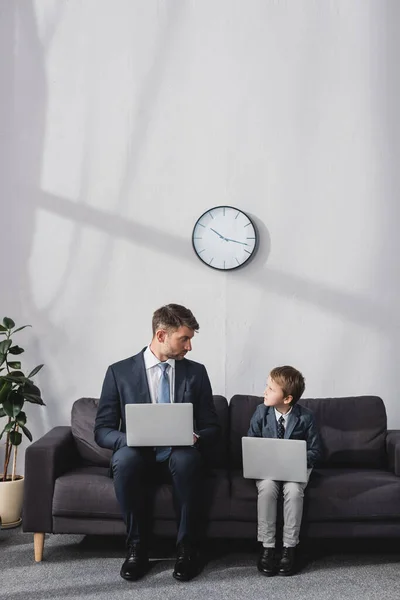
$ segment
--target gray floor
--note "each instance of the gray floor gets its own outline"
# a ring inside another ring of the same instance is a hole
[[[118,576],[124,553],[123,540],[116,538],[101,538],[66,535],[46,535],[44,562],[36,564],[33,559],[33,536],[18,530],[0,531],[0,597],[9,600],[34,600],[83,598],[87,600],[111,600],[111,595],[119,600],[130,599],[140,600],[195,599],[218,600],[242,598],[277,600],[291,598],[298,600],[345,599],[400,599],[400,550],[393,543],[360,544],[358,548],[353,544],[329,545],[311,545],[306,549],[304,567],[300,573],[292,577],[265,578],[257,572],[255,565],[257,556],[256,545],[247,543],[235,544],[213,543],[209,561],[198,578],[188,583],[177,582],[172,578],[173,548],[170,542],[162,542],[159,546],[160,560],[153,560],[151,570],[142,581],[134,583],[125,582]]]

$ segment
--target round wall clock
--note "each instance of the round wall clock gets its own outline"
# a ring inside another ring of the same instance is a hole
[[[202,262],[215,269],[222,270],[233,270],[246,264],[255,253],[258,241],[256,229],[252,221],[242,210],[229,206],[219,206],[207,210],[197,221],[193,230],[192,239],[193,249]]]

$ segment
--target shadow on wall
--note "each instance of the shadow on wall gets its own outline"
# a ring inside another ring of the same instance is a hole
[[[260,236],[260,246],[254,259],[245,268],[236,271],[237,275],[252,286],[284,297],[296,297],[323,310],[342,316],[346,320],[368,326],[387,333],[391,332],[397,316],[364,296],[343,291],[292,274],[288,274],[266,266],[271,246],[269,232],[263,223],[253,215],[252,218],[256,223]],[[112,239],[125,239],[150,248],[178,257],[184,261],[192,261],[192,256],[188,251],[188,241],[153,227],[137,224],[117,215],[104,212],[89,206],[76,203],[40,192],[36,205],[78,223],[82,226],[96,227],[100,231],[109,234]],[[103,274],[100,269],[98,275],[101,280]]]
[[[111,256],[116,239],[124,238],[145,244],[149,232],[119,216],[129,200],[128,192],[136,175],[143,146],[146,142],[147,133],[177,26],[181,24],[180,14],[185,8],[185,3],[175,3],[165,11],[164,27],[160,31],[152,67],[145,80],[139,99],[136,117],[132,119],[132,131],[128,134],[126,162],[117,202],[112,215],[92,209],[85,204],[88,187],[86,163],[88,156],[84,156],[78,202],[47,194],[41,188],[48,95],[45,61],[47,52],[60,22],[65,5],[57,2],[52,8],[52,14],[46,13],[47,29],[39,35],[34,1],[16,0],[0,5],[0,66],[3,85],[0,109],[0,127],[2,143],[0,148],[1,221],[8,224],[0,238],[2,256],[10,256],[12,249],[12,261],[0,260],[0,277],[2,282],[12,281],[12,285],[2,285],[2,302],[11,315],[34,325],[32,345],[36,362],[45,362],[37,333],[46,332],[46,352],[51,345],[56,346],[65,333],[50,320],[50,312],[62,296],[69,283],[76,264],[79,242],[87,225],[94,226],[108,236],[102,255],[97,258],[97,275],[93,276],[91,293],[95,295],[102,287],[110,272],[111,264],[103,258]],[[64,216],[75,225],[70,245],[67,268],[59,288],[49,304],[41,310],[35,304],[30,285],[29,264],[32,254],[36,221],[40,209]],[[38,436],[60,421],[56,406],[49,401],[45,411],[36,411],[30,421],[35,423]],[[164,252],[166,247],[175,255],[184,256],[187,251],[185,242],[166,235],[151,235],[152,247],[157,247]],[[53,378],[45,368],[41,374],[41,385],[45,398],[56,398],[57,391],[52,384]]]
[[[93,267],[96,273],[92,278],[89,292],[94,299],[104,288],[104,282],[111,275],[112,265],[108,259],[113,253],[116,239],[123,238],[144,244],[148,235],[152,241],[150,246],[164,252],[167,244],[172,245],[172,253],[181,257],[187,249],[171,236],[166,237],[155,229],[147,231],[122,217],[131,201],[132,188],[140,166],[140,160],[147,142],[148,129],[157,105],[166,67],[177,29],[182,23],[182,16],[187,6],[183,3],[172,3],[162,12],[165,18],[160,21],[163,25],[158,34],[157,43],[151,65],[144,80],[136,102],[136,112],[129,121],[132,129],[127,131],[125,164],[116,201],[111,213],[94,209],[86,203],[90,182],[88,178],[90,171],[87,167],[90,161],[88,151],[84,152],[81,174],[81,183],[77,201],[73,202],[44,192],[38,187],[36,191],[37,197],[35,202],[37,206],[72,221],[75,225],[71,241],[66,270],[58,290],[47,307],[47,311],[54,307],[69,284],[69,280],[76,266],[80,244],[87,226],[93,226],[104,233],[105,242],[101,253],[96,258],[97,267]],[[90,108],[86,115],[87,121],[85,143],[86,148],[93,147],[90,135],[99,125],[97,121],[92,122],[96,112],[91,109],[96,102],[96,96],[90,96],[89,103]]]
[[[32,299],[28,271],[28,265],[32,249],[36,211],[35,201],[31,191],[39,189],[42,164],[43,146],[47,105],[47,93],[44,60],[45,48],[39,38],[33,1],[14,0],[0,4],[0,79],[2,83],[2,91],[0,99],[0,184],[1,218],[2,226],[0,239],[1,249],[0,271],[2,314],[5,310],[19,322],[24,321],[34,325],[33,337],[44,327],[53,327],[45,313],[38,313]],[[47,30],[47,40],[51,41],[55,25],[53,20]],[[46,419],[45,411],[35,411],[35,417],[31,421]],[[35,358],[38,362],[44,362],[39,348]],[[63,10],[61,4],[56,8],[55,17]],[[46,389],[46,374],[42,380]],[[51,390],[47,390],[47,396],[52,397]]]
[[[400,39],[398,33],[398,24],[400,20],[400,2],[393,2],[374,6],[378,13],[377,18],[384,21],[383,25],[380,29],[383,38],[381,42],[387,53],[375,68],[384,79],[383,94],[379,94],[379,86],[375,86],[377,99],[375,111],[379,116],[377,136],[385,146],[385,152],[380,152],[382,178],[386,185],[385,192],[380,213],[382,220],[378,227],[381,237],[376,253],[376,263],[375,267],[378,289],[385,290],[388,281],[399,282],[399,265],[400,239],[398,233],[398,228],[400,221],[400,172],[399,168],[400,154],[400,121],[399,116],[400,94],[400,71],[398,67],[398,58],[400,54]],[[388,337],[389,341],[386,360],[387,364],[386,373],[382,373],[382,377],[386,377],[392,382],[393,389],[397,389],[397,375],[400,363],[400,317],[398,296],[392,299],[397,312],[393,316],[392,327]],[[394,295],[399,287],[392,291]]]

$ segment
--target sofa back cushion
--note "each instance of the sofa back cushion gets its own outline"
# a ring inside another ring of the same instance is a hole
[[[229,432],[229,406],[226,398],[220,395],[214,395],[213,398],[221,429],[221,435],[218,442],[215,446],[211,446],[209,452],[204,454],[209,466],[213,468],[227,468],[228,464],[228,454]]]
[[[320,434],[322,449],[322,456],[321,465],[335,467],[339,466],[381,468],[386,465],[386,455],[385,444],[387,427],[386,412],[382,399],[374,396],[310,399],[301,399],[299,403],[313,411]],[[241,437],[246,436],[251,418],[257,406],[263,401],[262,397],[254,396],[234,395],[231,400],[230,405],[231,432],[230,443],[231,463],[234,468],[242,468],[242,463]]]
[[[71,420],[71,426],[72,432],[78,451],[82,458],[85,464],[108,467],[112,456],[112,451],[101,447],[97,445],[94,439],[94,424],[99,400],[94,398],[80,398],[72,405]]]
[[[374,396],[361,396],[357,397],[350,397],[315,399],[303,399],[299,402],[314,413],[319,430],[323,452],[323,465],[337,467],[341,466],[379,468],[386,466],[386,446],[387,420],[385,407],[381,398]]]
[[[247,395],[234,395],[231,399],[229,404],[230,418],[230,464],[231,468],[242,468],[242,437],[247,435],[251,418],[258,405],[264,401],[262,397]]]
[[[94,439],[94,424],[99,400],[94,398],[79,398],[73,405],[71,415],[71,429],[78,451],[82,458],[85,464],[91,465],[108,467],[112,456],[112,451],[98,446]],[[214,402],[221,426],[222,433],[219,441],[217,445],[212,447],[206,456],[207,462],[212,468],[220,468],[226,466],[227,461],[228,441],[229,419],[228,404],[226,399],[222,396],[214,396]]]

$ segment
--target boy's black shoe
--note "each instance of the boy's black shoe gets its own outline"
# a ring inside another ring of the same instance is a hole
[[[129,581],[136,581],[145,575],[149,567],[149,564],[147,552],[138,542],[133,544],[129,545],[126,558],[121,568],[120,576]]]
[[[198,550],[195,546],[185,541],[178,544],[177,549],[177,557],[173,573],[173,577],[179,581],[189,581],[195,577],[200,573],[202,566]]]
[[[296,547],[283,547],[282,551],[281,560],[280,559],[278,574],[285,576],[292,575],[295,570],[295,555]]]
[[[257,567],[260,572],[266,576],[271,576],[275,575],[276,571],[275,552],[275,548],[271,547],[267,548],[263,547],[261,549],[259,558],[257,563]]]

